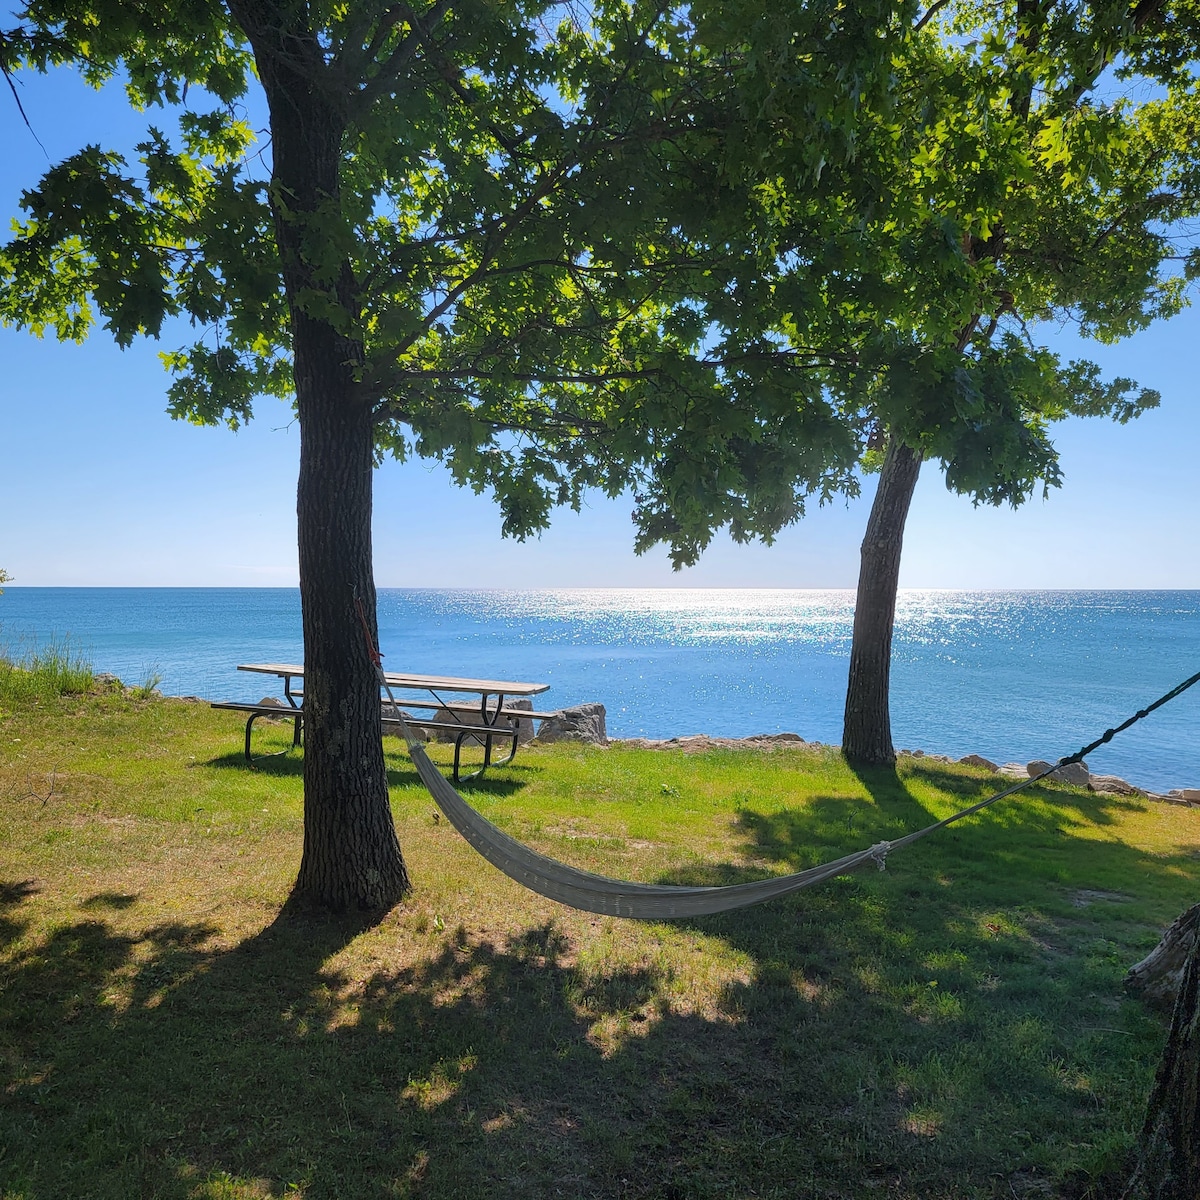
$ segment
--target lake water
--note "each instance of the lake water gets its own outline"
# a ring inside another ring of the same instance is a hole
[[[814,741],[839,742],[853,610],[852,591],[567,589],[530,591],[383,590],[379,598],[380,641],[389,670],[545,681],[552,689],[536,702],[542,708],[601,700],[612,736],[666,737],[699,732],[731,736],[792,730]],[[957,756],[977,752],[999,761],[1053,759],[1071,752],[1200,669],[1200,591],[970,592],[908,590],[899,597],[891,687],[895,745]],[[292,589],[93,589],[8,587],[0,598],[0,643],[17,652],[32,639],[67,636],[95,665],[136,684],[157,673],[165,693],[219,699],[259,699],[270,684],[234,669],[239,662],[303,661],[299,597]],[[1200,685],[1090,757],[1092,770],[1115,773],[1152,788],[1200,785]]]

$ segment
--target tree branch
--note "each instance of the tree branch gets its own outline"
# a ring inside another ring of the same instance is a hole
[[[390,90],[405,65],[410,62],[420,48],[427,45],[435,29],[450,6],[450,0],[437,0],[425,14],[415,14],[408,4],[400,3],[387,10],[362,57],[364,68],[372,61],[401,20],[409,24],[410,32],[402,39],[376,73],[357,93],[352,103],[352,110],[356,113],[368,109]]]
[[[49,162],[48,152],[33,128],[24,108],[13,78],[6,64],[0,64],[0,66],[17,107],[22,120]]]
[[[589,371],[499,371],[471,366],[459,366],[440,369],[397,369],[378,383],[379,394],[399,387],[405,380],[421,380],[453,383],[475,381],[505,380],[524,385],[581,385],[601,387],[616,382],[653,381],[665,378],[669,372],[662,367]],[[698,366],[719,370],[750,362],[779,362],[795,370],[814,371],[837,365],[855,366],[859,359],[852,351],[842,354],[810,348],[781,347],[776,351],[750,351],[694,359]],[[375,408],[377,422],[397,416],[390,400],[382,398]],[[480,358],[491,357],[496,351],[481,353]]]
[[[947,6],[950,0],[936,0],[916,23],[913,28],[914,33],[918,32],[925,27],[934,16],[940,11]]]

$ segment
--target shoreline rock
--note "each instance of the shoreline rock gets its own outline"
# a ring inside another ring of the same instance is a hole
[[[605,747],[612,746],[659,750],[679,749],[687,753],[699,753],[714,749],[755,749],[765,751],[797,746],[834,749],[839,747],[808,740],[794,732],[762,733],[739,738],[699,733],[660,739],[641,737],[607,738],[605,705],[590,702],[558,710],[555,716],[540,722],[534,744],[573,741]],[[1058,769],[1048,780],[1086,789],[1094,794],[1135,797],[1187,807],[1200,807],[1200,788],[1175,788],[1163,793],[1144,788],[1115,775],[1090,773],[1085,763],[1074,763]],[[1053,765],[1043,760],[1033,760],[1025,764],[1014,762],[999,765],[976,752],[956,759],[922,750],[901,749],[897,754],[930,763],[963,765],[988,771],[1014,780],[1028,779]],[[115,676],[104,673],[94,676],[100,690],[122,686]],[[520,744],[529,743],[532,722],[521,722]],[[179,700],[208,703],[197,697],[174,697]],[[511,707],[532,707],[530,701],[510,703]],[[282,709],[287,707],[275,698],[264,698],[263,703],[278,703]]]
[[[713,749],[749,749],[772,750],[785,746],[817,746],[821,744],[808,742],[796,733],[757,734],[742,738],[732,738],[702,734],[685,735],[667,739],[649,739],[642,737],[623,739],[610,739],[614,743],[629,748],[660,750],[671,749],[681,749],[686,753],[698,753]]]
[[[1147,794],[1143,790],[1115,775],[1091,775],[1089,782],[1090,790],[1100,794],[1137,795]]]
[[[1055,770],[1047,777],[1051,780],[1067,783],[1072,786],[1089,788],[1091,775],[1086,763],[1081,761],[1064,765]],[[1029,777],[1033,778],[1051,770],[1054,765],[1043,760],[1032,760],[1025,766]]]
[[[960,765],[964,765],[986,769],[994,773],[999,770],[997,764],[977,754],[970,754],[957,760]]]
[[[537,742],[550,743],[561,741],[576,741],[603,747],[607,747],[609,743],[606,730],[606,710],[604,704],[593,702],[561,709],[552,717],[542,720],[537,730]]]
[[[699,733],[664,739],[638,737],[609,740],[610,745],[641,749],[665,750],[678,749],[686,753],[699,753],[712,749],[750,749],[773,750],[789,746],[824,747],[822,743],[808,741],[796,733],[755,734],[740,739]],[[1184,788],[1161,793],[1137,786],[1118,776],[1091,773],[1083,762],[1068,764],[1054,772],[1047,780],[1085,789],[1095,794],[1135,797],[1182,806],[1200,807],[1200,789]],[[962,765],[982,769],[1016,780],[1030,779],[1053,765],[1043,760],[999,765],[979,754],[970,754],[955,760],[949,756],[918,750],[901,749],[897,754],[926,762]]]

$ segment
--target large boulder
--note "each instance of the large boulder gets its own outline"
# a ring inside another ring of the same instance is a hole
[[[1144,795],[1143,791],[1121,778],[1114,775],[1098,775],[1092,774],[1089,778],[1089,785],[1092,791],[1102,794],[1110,794],[1132,796]]]
[[[1053,772],[1048,778],[1053,781],[1067,784],[1071,786],[1087,788],[1090,782],[1090,773],[1085,762],[1068,763]],[[1026,767],[1028,776],[1032,778],[1051,768],[1054,765],[1043,760],[1035,760],[1028,763]]]
[[[971,754],[957,760],[959,764],[984,769],[996,773],[999,769],[995,763],[977,754]]]
[[[1085,761],[1066,764],[1057,770],[1052,777],[1059,781],[1076,787],[1087,788],[1090,782],[1090,771]]]
[[[259,706],[281,710],[278,718],[264,714],[261,719],[272,722],[290,716],[295,716],[296,710],[279,698],[274,696],[264,696],[258,702]]]
[[[608,746],[606,727],[606,709],[602,703],[589,703],[561,709],[553,716],[542,721],[537,732],[538,742],[577,741],[600,746]]]

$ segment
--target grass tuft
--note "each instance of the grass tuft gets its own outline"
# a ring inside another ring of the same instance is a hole
[[[162,681],[162,676],[156,665],[145,668],[143,682],[128,689],[133,699],[147,700],[156,694]]]
[[[85,656],[71,646],[69,639],[52,639],[42,644],[35,643],[24,651],[14,653],[9,647],[0,651],[0,707],[17,707],[62,696],[89,692],[94,682],[92,666]]]

